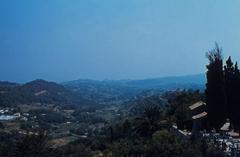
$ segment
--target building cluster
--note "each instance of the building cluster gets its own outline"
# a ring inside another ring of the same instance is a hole
[[[214,145],[217,149],[223,151],[226,156],[233,157],[240,157],[240,137],[239,133],[234,130],[232,125],[229,119],[226,119],[226,122],[220,127],[218,133],[215,129],[208,131],[206,131],[207,123],[207,118],[208,114],[206,111],[206,103],[200,101],[190,106],[189,107],[190,110],[192,114],[192,129],[191,131],[187,130],[180,130],[176,125],[172,125],[171,130],[174,133],[180,137],[184,139],[202,140],[202,139],[208,143]]]
[[[191,110],[192,116],[192,122],[193,122],[191,134],[187,134],[189,135],[194,139],[199,139],[201,138],[206,140],[207,142],[212,144],[217,148],[223,152],[228,156],[235,157],[240,157],[240,137],[238,132],[235,132],[229,119],[226,119],[226,121],[222,126],[222,127],[217,129],[220,131],[212,130],[207,132],[206,130],[207,126],[207,118],[208,114],[206,111],[206,103],[200,101],[190,106],[189,109]]]
[[[28,121],[29,115],[29,113],[22,113],[18,112],[13,108],[1,108],[0,111],[0,121],[9,121],[19,119],[19,120]]]

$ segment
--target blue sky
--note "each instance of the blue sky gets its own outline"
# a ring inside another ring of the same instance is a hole
[[[24,82],[39,78],[45,79],[58,82],[82,78],[99,79],[137,79],[189,74],[204,73],[207,60],[205,57],[205,52],[214,47],[215,40],[223,48],[225,57],[230,55],[236,60],[240,61],[240,0],[183,0],[185,1],[176,0],[66,0],[0,0],[0,80]]]

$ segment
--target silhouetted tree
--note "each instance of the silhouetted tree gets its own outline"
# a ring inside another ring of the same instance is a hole
[[[225,88],[226,92],[226,98],[227,102],[226,107],[227,117],[231,119],[231,122],[235,125],[233,126],[237,126],[238,129],[240,125],[239,123],[239,119],[240,117],[238,111],[239,113],[240,107],[240,74],[237,63],[236,61],[235,66],[231,59],[231,57],[229,57],[226,62],[226,64],[224,67]]]
[[[233,118],[233,113],[232,115],[234,108],[236,100],[235,102],[234,98],[235,100],[235,95],[234,93],[235,89],[235,85],[236,81],[235,83],[234,69],[234,65],[231,59],[231,57],[229,57],[226,62],[226,65],[224,67],[224,71],[225,87],[226,95],[226,99],[227,105],[226,103],[227,108],[226,106],[227,117],[231,119]]]
[[[235,105],[232,110],[233,117],[232,121],[239,130],[240,126],[240,121],[239,123],[240,115],[239,113],[240,109],[240,73],[237,62],[235,63],[234,72],[234,94],[233,92],[234,96],[234,102],[235,100],[234,105]]]
[[[207,65],[207,75],[206,94],[206,98],[208,117],[209,127],[219,129],[226,117],[226,111],[225,113],[226,105],[226,98],[224,82],[223,65],[222,53],[222,49],[216,44],[216,46],[213,50],[209,51],[206,55],[209,61],[209,65]]]

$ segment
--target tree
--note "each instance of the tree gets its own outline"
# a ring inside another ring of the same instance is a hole
[[[240,104],[240,97],[239,93],[240,87],[240,73],[238,68],[237,61],[234,66],[234,64],[232,61],[231,57],[229,57],[226,62],[226,64],[224,67],[224,75],[225,83],[226,101],[227,102],[226,107],[227,117],[230,118],[232,123],[239,128],[239,122],[238,122],[240,117],[238,112],[240,109],[239,102]]]
[[[145,107],[144,112],[144,117],[142,118],[137,118],[135,121],[135,126],[136,124],[135,131],[136,133],[142,136],[148,137],[149,136],[150,136],[157,130],[161,127],[158,122],[159,122],[161,115],[162,112],[159,106],[155,105],[149,105]]]
[[[232,123],[235,125],[233,126],[238,126],[239,128],[239,122],[238,122],[240,117],[238,112],[240,108],[239,106],[240,100],[239,89],[240,91],[240,75],[237,63],[236,61],[235,66],[231,59],[231,57],[229,57],[226,62],[226,65],[224,66],[225,86],[227,102],[227,107],[226,109],[228,118],[230,118]]]
[[[40,135],[29,135],[25,136],[22,140],[17,143],[17,145],[16,152],[15,152],[17,157],[31,157],[36,156],[34,157],[48,156],[49,150],[47,143],[47,137],[42,133],[38,134]]]
[[[234,107],[235,105],[235,99],[234,101],[235,97],[234,95],[235,87],[235,82],[234,69],[234,65],[231,59],[231,57],[229,57],[226,62],[226,65],[224,67],[224,71],[225,87],[226,95],[226,99],[227,105],[226,103],[227,108],[226,106],[227,117],[231,119],[232,119]]]
[[[82,144],[76,144],[78,145],[71,144],[69,144],[64,147],[59,148],[59,150],[57,151],[61,152],[62,156],[63,157],[88,157],[92,156],[91,154],[91,150],[89,148]]]
[[[207,59],[208,57],[209,63],[207,66],[207,77],[206,92],[205,90],[206,96],[207,110],[208,114],[208,118],[209,128],[214,128],[218,130],[226,118],[226,97],[224,81],[223,67],[222,50],[217,44],[216,44],[215,48],[207,53],[206,55]]]
[[[232,120],[235,125],[235,127],[236,125],[238,129],[240,129],[240,125],[239,121],[240,117],[239,110],[240,112],[240,73],[237,62],[236,61],[234,68],[234,97],[235,103],[234,110],[232,110],[233,118]]]
[[[4,129],[5,127],[4,126],[0,121],[0,129]]]
[[[190,141],[182,139],[173,134],[166,130],[159,130],[161,131],[156,131],[153,135],[147,146],[147,150],[146,152],[148,157],[184,157],[188,156],[195,157],[200,157],[202,156],[202,152],[199,144],[197,143],[191,143]]]

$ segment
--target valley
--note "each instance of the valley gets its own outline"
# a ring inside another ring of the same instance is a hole
[[[111,140],[111,128],[117,129],[113,138],[118,138],[122,136],[121,129],[121,124],[128,119],[131,124],[138,118],[144,116],[145,108],[149,106],[155,106],[161,110],[161,112],[166,112],[170,105],[169,100],[184,92],[184,88],[173,88],[175,84],[171,79],[173,85],[161,83],[162,79],[158,81],[145,81],[98,81],[84,80],[67,82],[60,84],[43,80],[37,80],[24,84],[10,83],[2,82],[0,88],[1,91],[0,96],[0,131],[3,137],[7,136],[11,136],[10,141],[27,136],[38,136],[42,134],[47,137],[47,142],[50,149],[59,149],[67,147],[73,143],[84,141],[89,141],[92,148],[94,139],[103,140]],[[193,91],[196,90],[196,86],[192,84],[187,85],[182,83],[183,86],[191,86]],[[154,84],[161,84],[160,88],[152,88]],[[93,150],[101,150],[99,144]],[[179,78],[175,78],[177,82],[179,81]],[[164,115],[161,119],[164,121]],[[180,81],[178,86],[181,86]]]

